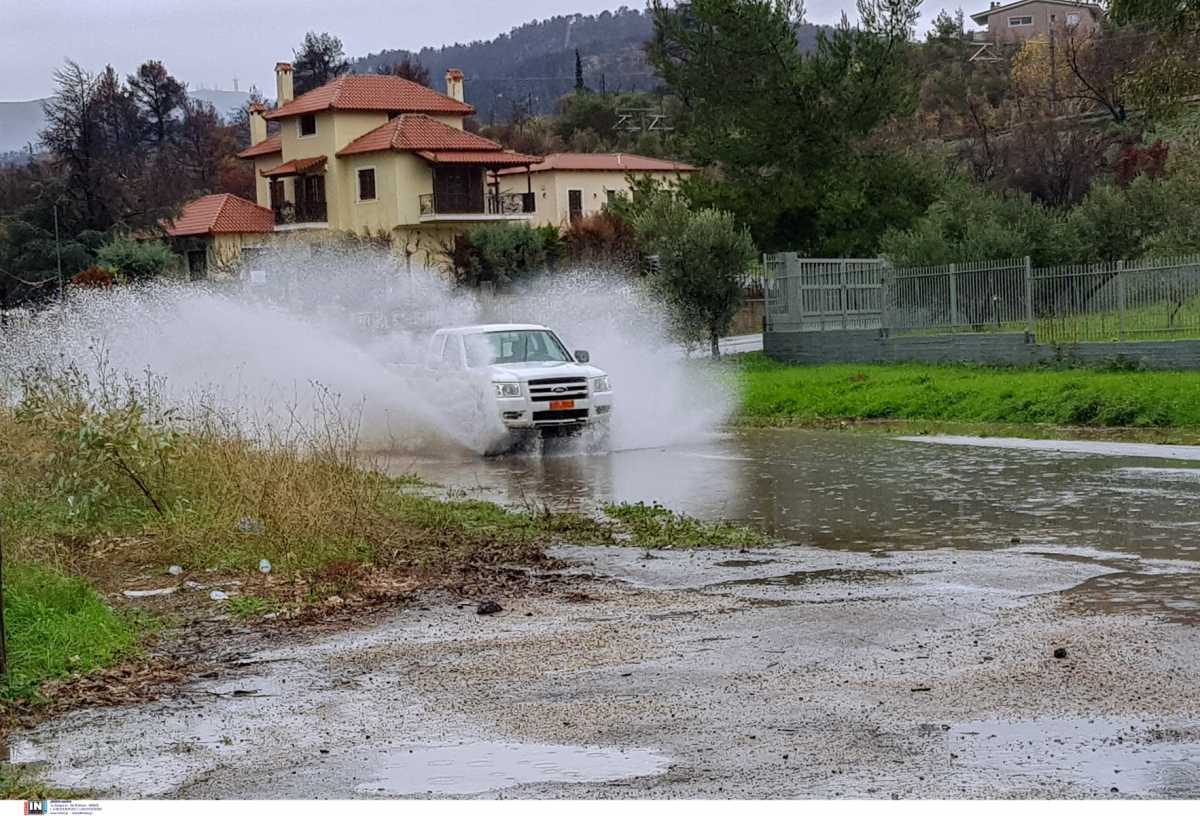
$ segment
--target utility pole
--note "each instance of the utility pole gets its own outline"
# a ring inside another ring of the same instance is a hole
[[[59,300],[62,299],[64,292],[64,283],[62,270],[60,240],[59,235],[58,200],[55,200],[53,208],[54,229],[56,256]]]

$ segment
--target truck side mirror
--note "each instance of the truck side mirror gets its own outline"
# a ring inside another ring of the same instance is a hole
[[[575,350],[574,355],[577,362],[581,364],[587,364],[590,360],[590,356],[588,352],[584,350]]]

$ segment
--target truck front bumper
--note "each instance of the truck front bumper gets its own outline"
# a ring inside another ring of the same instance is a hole
[[[610,418],[613,404],[612,392],[589,393],[587,399],[575,398],[571,408],[551,409],[546,402],[532,402],[527,394],[520,397],[495,399],[501,420],[510,429],[559,428],[579,427],[605,422]]]

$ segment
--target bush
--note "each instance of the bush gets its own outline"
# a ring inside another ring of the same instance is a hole
[[[598,213],[578,219],[570,225],[563,236],[566,252],[571,260],[580,263],[610,265],[629,270],[637,269],[639,256],[637,234],[632,224],[618,213],[611,210],[606,209]]]
[[[96,266],[91,266],[75,275],[69,280],[72,285],[83,288],[110,288],[116,280],[111,270]]]
[[[561,240],[555,227],[534,228],[527,225],[483,225],[455,238],[452,245],[443,249],[459,285],[476,287],[484,283],[505,285],[531,277],[546,270],[556,260],[561,251]]]
[[[1030,256],[1035,265],[1052,265],[1069,261],[1076,255],[1075,242],[1060,214],[1034,202],[1026,196],[996,194],[964,181],[949,186],[943,194],[910,229],[886,231],[881,241],[881,254],[896,265],[936,265],[974,260],[992,260]]]
[[[119,236],[114,238],[97,252],[97,259],[100,265],[112,268],[124,273],[133,279],[145,279],[159,275],[175,265],[177,258],[165,244],[160,241],[140,241],[132,238]]]

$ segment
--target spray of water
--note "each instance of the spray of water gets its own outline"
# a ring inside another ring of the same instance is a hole
[[[710,431],[727,416],[733,402],[724,382],[687,361],[669,338],[661,310],[629,279],[596,269],[550,273],[514,294],[484,295],[453,289],[437,271],[399,268],[387,254],[358,251],[277,258],[265,275],[222,288],[177,283],[76,292],[26,325],[0,333],[0,389],[30,365],[54,369],[68,364],[93,373],[100,365],[134,380],[152,374],[163,385],[168,403],[214,410],[237,420],[241,428],[272,428],[309,420],[335,403],[341,412],[353,412],[364,445],[416,452],[447,445],[480,453],[501,446],[506,433],[492,406],[480,397],[487,385],[456,376],[414,376],[414,366],[425,362],[429,334],[438,327],[484,322],[538,322],[556,329],[572,349],[588,349],[594,364],[609,372],[616,392],[609,446],[619,448],[678,443]]]

